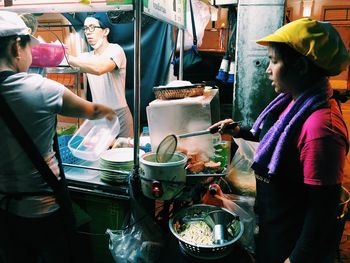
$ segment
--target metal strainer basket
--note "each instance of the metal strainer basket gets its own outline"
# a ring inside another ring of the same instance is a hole
[[[239,219],[237,215],[224,208],[219,207],[210,205],[199,204],[187,208],[183,208],[174,215],[169,221],[169,227],[173,235],[178,239],[180,248],[182,252],[193,257],[200,259],[206,260],[210,259],[210,260],[222,258],[230,254],[240,238],[242,236],[244,229],[243,223]],[[183,222],[184,218],[198,218],[202,217],[204,218],[209,214],[214,214],[213,221],[219,220],[227,226],[233,223],[236,223],[238,227],[233,235],[228,235],[227,241],[222,244],[202,245],[191,243],[181,237],[176,229],[176,224],[179,222]],[[217,216],[214,215],[217,213]]]
[[[202,82],[198,84],[194,84],[186,86],[176,87],[172,87],[164,86],[154,87],[153,89],[156,99],[166,100],[169,99],[182,99],[180,98],[199,96],[203,95],[205,86]]]

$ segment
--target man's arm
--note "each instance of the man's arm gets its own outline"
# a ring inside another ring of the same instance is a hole
[[[102,58],[98,56],[93,55],[90,57],[82,58],[69,55],[68,57],[68,61],[70,65],[75,67],[79,67],[82,73],[83,72],[88,73],[96,75],[100,75],[104,74],[113,70],[117,67],[114,61],[110,58]]]

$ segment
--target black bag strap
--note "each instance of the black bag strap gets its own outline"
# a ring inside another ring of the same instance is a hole
[[[0,115],[18,142],[26,153],[28,157],[33,163],[36,168],[50,187],[51,187],[57,200],[60,205],[61,209],[68,215],[67,219],[67,223],[75,224],[74,218],[69,216],[73,214],[72,213],[72,209],[68,192],[65,182],[65,178],[61,163],[60,165],[59,164],[60,174],[60,178],[56,177],[43,158],[33,141],[17,118],[15,114],[7,103],[5,97],[0,93]],[[0,85],[9,76],[15,74],[15,72],[8,71],[0,72]],[[57,148],[57,133],[54,139]],[[73,229],[76,226],[72,225]]]
[[[197,37],[196,32],[195,21],[193,11],[192,2],[193,1],[189,0],[190,8],[191,19],[192,25],[193,41],[193,45],[197,46]]]
[[[192,3],[191,0],[189,0],[190,6],[191,22],[192,26],[193,40],[193,45],[197,46],[197,38],[195,24],[193,11],[192,7]],[[172,53],[175,54],[176,52],[178,36],[179,29],[177,29],[175,40],[174,52]]]
[[[28,158],[32,161],[36,168],[41,174],[45,180],[55,192],[59,191],[59,181],[42,157],[33,141],[15,115],[11,108],[10,108],[2,94],[0,92],[0,114],[2,118],[6,124],[28,156]],[[16,73],[7,71],[0,73],[0,84],[9,76]]]
[[[175,37],[174,46],[171,56],[171,60],[174,61],[176,60],[176,56],[177,42],[179,33],[179,29],[177,27],[176,29],[176,33]]]
[[[189,0],[190,6],[191,21],[192,26],[193,40],[193,45],[197,46],[197,40],[195,24],[193,11],[192,7],[192,3],[191,0]],[[173,61],[176,60],[176,55],[175,57],[177,46],[178,36],[179,30],[177,27],[176,34],[176,35],[174,43],[174,48],[173,52],[171,56],[173,57]]]

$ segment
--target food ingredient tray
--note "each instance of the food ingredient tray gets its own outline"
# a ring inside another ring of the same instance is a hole
[[[155,87],[153,89],[156,99],[166,100],[169,99],[181,99],[186,97],[190,97],[199,96],[203,95],[205,87],[205,84],[201,83],[197,83],[199,84],[194,84],[186,86],[176,87],[161,86]]]

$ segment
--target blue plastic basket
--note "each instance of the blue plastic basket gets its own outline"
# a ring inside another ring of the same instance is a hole
[[[70,150],[68,146],[68,142],[72,137],[72,135],[61,135],[63,136],[58,136],[58,142],[61,158],[63,163],[73,164],[77,164],[82,162],[84,161],[74,156],[73,155]]]
[[[62,147],[66,147],[68,146],[68,142],[70,139],[71,137],[72,139],[72,135],[60,135],[62,136],[58,136],[58,144],[60,148]]]

